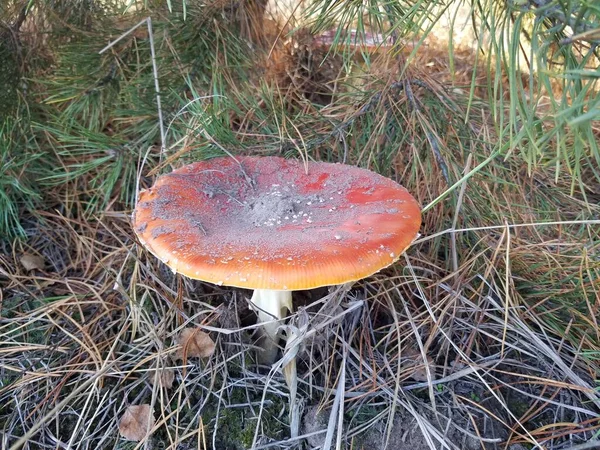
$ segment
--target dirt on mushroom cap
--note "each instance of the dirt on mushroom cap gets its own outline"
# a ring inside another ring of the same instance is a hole
[[[256,289],[304,289],[356,280],[367,276],[394,262],[416,236],[421,222],[420,208],[412,196],[402,187],[393,181],[367,170],[347,165],[318,162],[304,162],[274,157],[240,157],[234,158],[218,158],[185,166],[159,178],[153,187],[142,193],[134,215],[134,229],[144,245],[174,270],[190,277],[220,284]]]

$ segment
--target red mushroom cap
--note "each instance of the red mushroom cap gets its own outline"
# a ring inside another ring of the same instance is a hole
[[[348,165],[319,162],[304,162],[274,157],[224,157],[190,164],[160,177],[152,188],[142,191],[133,218],[133,226],[140,241],[154,254],[175,271],[192,278],[219,284],[253,289],[296,290],[339,284],[364,278],[395,262],[417,235],[421,222],[420,207],[406,189],[389,179],[367,170]]]

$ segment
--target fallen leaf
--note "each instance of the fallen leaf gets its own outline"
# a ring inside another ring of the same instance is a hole
[[[45,265],[45,261],[43,257],[34,254],[24,253],[20,258],[20,262],[23,267],[28,271],[39,269],[44,269]]]
[[[406,367],[414,368],[408,377],[421,382],[428,381],[427,370],[428,365],[432,379],[435,379],[435,372],[433,366],[434,363],[433,358],[427,355],[426,360],[426,364],[423,363],[423,358],[420,350],[414,347],[410,347],[404,350],[404,356],[406,359]]]
[[[141,405],[130,405],[122,416],[118,426],[121,436],[127,440],[138,441],[142,440],[147,436],[154,425],[155,420],[154,415],[149,404],[143,404]]]
[[[414,370],[410,376],[416,381],[423,382],[428,381],[427,370],[426,365],[422,363],[422,359],[420,359],[418,363],[414,365]],[[433,368],[433,358],[427,355],[427,365],[429,369],[432,379],[435,379],[435,372]]]
[[[175,355],[175,359],[181,359],[193,357],[209,357],[215,352],[215,344],[208,334],[197,328],[185,328],[180,334],[177,340],[179,347]]]
[[[160,369],[156,369],[149,372],[149,380],[152,385],[157,385],[168,389],[172,388],[175,374],[173,369],[164,368]]]

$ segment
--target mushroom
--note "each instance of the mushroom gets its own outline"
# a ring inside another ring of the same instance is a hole
[[[367,170],[343,164],[289,160],[278,157],[222,157],[191,164],[159,177],[153,187],[141,192],[133,216],[133,227],[141,243],[175,272],[214,284],[254,289],[251,301],[270,343],[266,352],[274,359],[279,325],[274,319],[283,319],[286,309],[292,311],[292,291],[346,283],[364,278],[394,263],[415,238],[421,223],[420,209],[416,201],[402,186],[387,178]]]

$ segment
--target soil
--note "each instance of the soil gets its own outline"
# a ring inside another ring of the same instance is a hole
[[[355,438],[352,449],[381,450],[428,450],[432,449],[414,417],[406,411],[401,411],[396,414],[392,428],[388,437],[384,422],[377,424]],[[484,449],[497,450],[527,450],[521,444],[514,444],[507,447],[502,438],[503,430],[496,426],[490,426],[482,437],[489,441],[497,439],[498,443],[488,442],[484,444],[474,436],[468,435],[452,427],[446,432],[438,427],[438,431],[444,438],[444,446],[433,439],[434,448],[451,448],[463,450],[480,450]],[[326,430],[329,417],[329,411],[319,411],[317,406],[310,406],[304,412],[302,434],[310,434],[319,431]],[[325,432],[306,438],[309,449],[322,449],[325,441]],[[462,423],[465,418],[458,414],[451,419],[453,423]],[[436,423],[427,417],[428,413],[420,413],[431,423]]]

